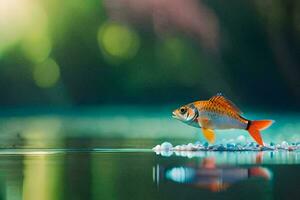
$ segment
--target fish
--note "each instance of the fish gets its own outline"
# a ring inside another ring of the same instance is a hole
[[[204,136],[209,143],[215,143],[215,130],[237,129],[244,130],[248,131],[250,135],[259,145],[264,146],[264,143],[262,138],[260,132],[261,131],[271,126],[275,121],[270,119],[260,120],[250,120],[243,117],[242,113],[238,107],[232,102],[226,98],[220,93],[204,101],[196,101],[182,106],[172,112],[172,117],[191,126],[202,129],[202,132]]]

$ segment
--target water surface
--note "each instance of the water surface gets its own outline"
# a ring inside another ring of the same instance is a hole
[[[0,150],[0,192],[2,199],[184,199],[188,198],[225,199],[286,199],[299,196],[298,183],[300,177],[299,172],[300,168],[299,161],[300,152],[276,152],[278,156],[270,158],[270,152],[242,152],[238,153],[230,152],[207,152],[192,158],[174,155],[170,157],[165,157],[145,149],[36,149]]]

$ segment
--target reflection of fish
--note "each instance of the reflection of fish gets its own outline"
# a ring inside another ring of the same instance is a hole
[[[220,94],[216,95],[206,101],[197,101],[183,106],[173,112],[173,117],[192,126],[202,128],[203,133],[205,137],[209,142],[213,143],[215,139],[214,131],[212,130],[219,129],[240,129],[247,130],[253,138],[258,144],[263,145],[263,141],[260,134],[260,130],[268,128],[273,122],[272,120],[248,120],[241,116],[241,112],[232,102],[228,100]]]
[[[249,179],[253,177],[259,177],[265,180],[270,181],[272,176],[271,173],[267,168],[259,167],[246,168],[240,167],[234,167],[228,166],[224,167],[220,166],[216,166],[213,158],[207,158],[203,160],[203,161],[201,166],[197,168],[185,166],[174,167],[165,169],[165,170],[162,174],[169,180],[179,183],[186,184],[190,184],[202,188],[206,188],[214,192],[225,190],[233,184],[242,181]],[[164,170],[161,167],[160,170]]]

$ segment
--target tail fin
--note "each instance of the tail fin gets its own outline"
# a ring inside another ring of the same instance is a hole
[[[263,146],[263,141],[260,134],[260,130],[263,130],[271,126],[274,121],[272,120],[256,120],[252,121],[248,121],[248,125],[247,129],[249,133],[258,144]]]

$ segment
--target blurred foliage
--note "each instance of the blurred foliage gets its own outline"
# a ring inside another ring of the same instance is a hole
[[[219,1],[164,1],[167,6],[162,3],[154,4],[147,0],[142,1],[130,0],[128,4],[124,0],[108,1],[94,0],[86,2],[78,0],[67,1],[49,0],[0,0],[0,106],[58,105],[115,104],[161,104],[192,101],[198,99],[205,99],[220,91],[239,104],[258,106],[269,106],[282,109],[289,108],[299,109],[300,92],[299,88],[300,84],[299,52],[300,30],[299,21],[300,5],[299,1],[236,1],[225,2]],[[177,11],[181,7],[181,12]]]

